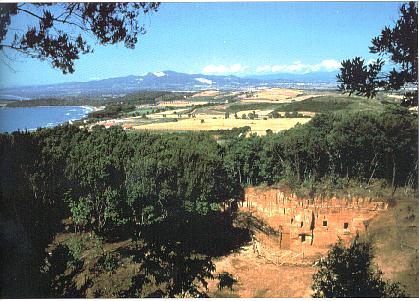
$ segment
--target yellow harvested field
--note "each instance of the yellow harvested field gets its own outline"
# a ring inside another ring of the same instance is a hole
[[[195,113],[196,119],[225,119],[224,114],[225,113],[212,113],[208,114],[204,113],[197,113],[196,115]]]
[[[215,90],[206,90],[208,91],[203,91],[195,94],[191,97],[206,97],[217,96],[219,93],[219,91]]]
[[[175,101],[159,102],[159,107],[191,107],[197,105],[201,105],[208,104],[208,102],[202,101],[196,102],[186,101],[178,100],[180,101]]]
[[[250,98],[242,99],[241,102],[244,103],[288,103],[292,101],[300,101],[314,97],[322,96],[324,95],[316,94],[312,94],[308,95],[301,95],[293,97],[288,98],[278,99],[274,100],[265,98]]]
[[[168,111],[157,113],[147,115],[148,118],[152,119],[173,118],[179,118],[178,114],[182,114],[182,119],[189,118],[186,113],[183,112],[186,110],[171,110],[169,111]],[[197,113],[192,113],[195,114],[195,119],[224,119],[224,113],[215,114]],[[176,112],[176,114],[173,113]],[[162,116],[165,115],[165,117]]]
[[[309,121],[311,118],[283,118],[263,120],[250,120],[229,118],[229,119],[220,118],[214,119],[209,118],[199,118],[197,115],[197,118],[193,118],[181,119],[177,122],[156,123],[152,124],[133,126],[133,129],[142,130],[165,131],[197,131],[220,130],[226,130],[238,127],[251,126],[251,133],[256,133],[259,135],[265,135],[267,129],[271,129],[274,133],[294,127],[298,123],[303,124]],[[203,119],[205,123],[201,123],[201,119]]]
[[[246,98],[245,100],[258,100],[277,101],[275,102],[289,100],[303,94],[303,91],[299,90],[280,88],[271,88],[269,89],[259,90],[255,92],[254,96]]]

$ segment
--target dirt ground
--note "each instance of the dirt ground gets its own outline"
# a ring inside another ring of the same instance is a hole
[[[209,295],[212,297],[230,297],[251,298],[264,297],[268,298],[281,297],[293,298],[306,297],[310,297],[312,293],[311,289],[312,275],[316,270],[310,263],[298,265],[289,265],[277,266],[268,262],[254,253],[251,245],[243,248],[239,252],[214,260],[216,267],[216,273],[228,272],[233,275],[238,282],[233,286],[233,291],[227,288],[219,291],[216,286],[216,281],[210,281],[209,286]]]

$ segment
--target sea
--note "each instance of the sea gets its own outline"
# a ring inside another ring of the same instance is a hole
[[[23,131],[27,130],[32,132],[38,128],[53,127],[66,122],[78,120],[83,118],[94,109],[86,106],[41,106],[39,107],[0,107],[0,132],[11,132],[19,130]]]

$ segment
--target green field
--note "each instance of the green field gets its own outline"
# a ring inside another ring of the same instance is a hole
[[[341,111],[349,112],[360,111],[382,111],[385,106],[384,102],[374,99],[367,99],[363,97],[337,95],[335,96],[323,96],[313,97],[302,101],[278,104],[266,103],[235,103],[227,107],[226,111],[229,113],[234,113],[246,110],[266,110],[271,109],[278,112],[284,112],[303,111],[319,113]]]

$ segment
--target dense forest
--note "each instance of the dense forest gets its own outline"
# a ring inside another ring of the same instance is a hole
[[[79,296],[76,291],[65,291],[57,283],[57,278],[69,264],[76,274],[84,259],[77,256],[77,247],[63,245],[50,254],[45,250],[58,232],[89,233],[96,245],[104,241],[116,241],[129,238],[137,242],[138,248],[129,252],[142,267],[132,279],[131,288],[120,293],[122,297],[205,296],[206,279],[213,277],[214,267],[209,257],[235,247],[237,235],[232,235],[231,212],[224,210],[231,201],[242,199],[244,186],[285,182],[292,188],[309,183],[327,181],[332,186],[338,186],[345,179],[353,179],[366,186],[373,180],[378,179],[393,187],[408,186],[417,187],[417,115],[400,106],[389,106],[382,113],[360,112],[349,114],[319,114],[306,124],[277,134],[269,133],[265,137],[243,135],[249,128],[236,129],[230,133],[198,133],[164,134],[141,132],[126,132],[118,127],[105,128],[98,126],[89,131],[68,125],[28,132],[17,132],[0,135],[1,219],[2,254],[1,297],[40,297]],[[107,268],[115,264],[114,258],[102,250],[99,261]],[[223,135],[227,138],[221,143],[214,138],[215,134]]]
[[[394,187],[408,185],[417,186],[417,117],[406,109],[399,106],[389,105],[382,113],[366,112],[323,114],[318,115],[306,124],[297,126],[290,130],[261,137],[253,135],[245,139],[237,139],[228,144],[225,151],[225,163],[230,173],[239,179],[240,183],[248,185],[273,184],[283,180],[287,181],[290,185],[299,184],[305,181],[321,181],[326,177],[332,179],[334,183],[340,179],[348,178],[355,179],[362,183],[367,183],[373,179],[381,179]]]

